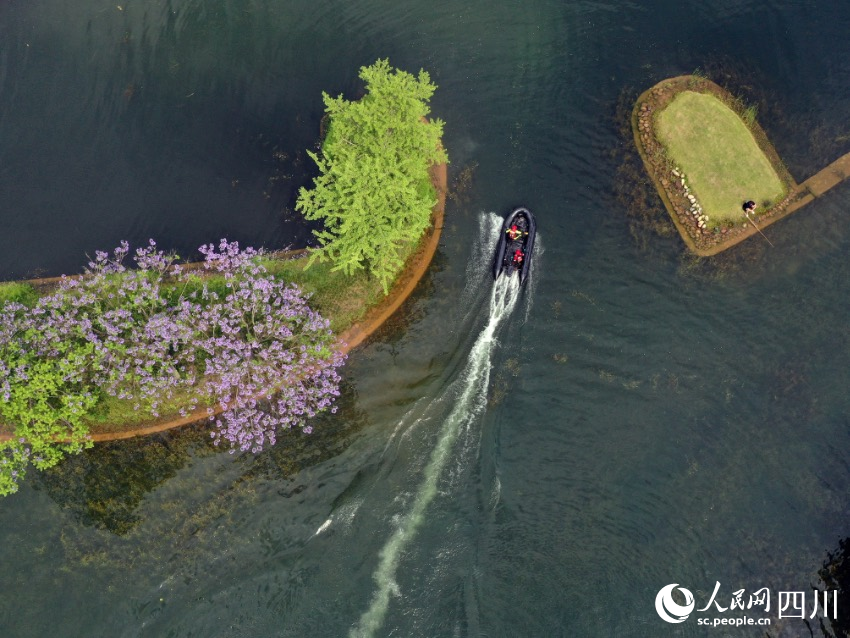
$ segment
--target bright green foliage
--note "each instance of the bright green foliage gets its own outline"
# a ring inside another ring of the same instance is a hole
[[[17,302],[27,306],[33,306],[38,298],[38,294],[34,288],[30,285],[22,282],[6,282],[0,284],[0,304],[11,302]]]
[[[19,481],[23,478],[27,465],[31,464],[41,470],[54,466],[67,454],[76,453],[92,445],[82,419],[97,401],[90,388],[80,380],[79,370],[91,360],[92,346],[77,343],[65,345],[49,359],[38,357],[15,344],[8,344],[3,357],[11,373],[8,380],[10,389],[8,399],[0,402],[0,421],[15,424],[15,436],[10,440],[0,442],[0,497],[17,491]]]
[[[320,155],[308,152],[321,170],[312,190],[301,188],[296,208],[310,220],[323,220],[324,229],[314,232],[321,246],[312,252],[310,261],[329,259],[336,269],[349,275],[363,268],[380,281],[385,293],[403,263],[399,250],[405,242],[416,241],[427,227],[436,198],[429,179],[429,166],[448,161],[440,142],[444,123],[438,119],[429,122],[425,119],[430,111],[428,103],[436,88],[425,71],[420,70],[418,77],[390,67],[388,60],[379,60],[370,66],[361,68],[359,77],[365,81],[367,94],[356,103],[322,94],[331,124]]]

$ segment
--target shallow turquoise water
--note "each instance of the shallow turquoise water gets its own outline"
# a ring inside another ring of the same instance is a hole
[[[357,93],[356,68],[384,55],[403,69],[426,68],[439,86],[432,108],[445,122],[452,178],[477,163],[465,201],[452,202],[434,267],[402,314],[349,360],[342,416],[320,420],[312,438],[253,458],[214,454],[199,431],[100,447],[44,476],[32,475],[19,494],[0,502],[0,636],[345,636],[366,627],[362,618],[384,587],[390,592],[374,636],[632,636],[763,635],[754,631],[664,624],[653,610],[657,590],[681,582],[704,604],[717,580],[727,599],[735,589],[807,590],[824,558],[850,530],[848,511],[848,234],[842,220],[850,201],[847,185],[766,231],[776,248],[752,238],[732,256],[693,268],[676,240],[631,233],[625,202],[616,196],[624,151],[615,105],[665,77],[703,68],[760,107],[760,121],[799,181],[848,150],[850,7],[837,1],[810,6],[785,1],[440,3],[216,2],[63,3],[46,1],[0,4],[0,277],[77,271],[85,252],[151,236],[184,252],[222,235],[272,247],[306,241],[289,210],[295,189],[311,176],[302,151],[315,143],[323,91]],[[532,284],[496,329],[487,383],[466,385],[478,338],[490,323],[486,219],[522,203],[536,212],[543,242]],[[461,420],[415,528],[400,545],[392,577],[374,577],[389,543],[416,507],[433,456],[468,386],[480,410]],[[807,635],[791,621],[773,629],[786,635]]]

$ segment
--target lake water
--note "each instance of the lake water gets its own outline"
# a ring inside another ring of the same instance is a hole
[[[686,258],[679,240],[647,229],[665,218],[621,131],[624,105],[660,79],[701,69],[758,108],[760,121],[798,182],[850,149],[850,3],[784,0],[443,2],[230,0],[11,1],[0,3],[0,278],[79,271],[87,252],[151,238],[184,254],[222,236],[269,247],[306,245],[310,236],[293,210],[295,191],[313,175],[304,150],[315,146],[324,91],[357,97],[357,69],[381,56],[407,71],[425,67],[439,87],[431,107],[445,122],[451,181],[470,168],[470,185],[449,202],[443,238],[432,268],[400,315],[348,360],[341,414],[317,420],[312,436],[286,440],[256,458],[214,453],[202,428],[97,447],[50,472],[30,475],[18,494],[0,501],[0,636],[160,637],[377,636],[764,636],[764,628],[705,629],[696,618],[742,617],[739,610],[697,613],[680,625],[662,622],[655,610],[656,592],[671,582],[689,588],[702,608],[719,581],[718,601],[727,608],[733,591],[771,588],[772,611],[750,616],[773,619],[772,636],[809,636],[802,619],[778,620],[778,591],[809,591],[826,556],[850,532],[848,264],[850,187],[845,185],[766,231],[775,248],[756,236],[720,258],[699,262]],[[494,285],[488,275],[495,218],[521,203],[537,214],[541,240],[530,283],[521,291]]]

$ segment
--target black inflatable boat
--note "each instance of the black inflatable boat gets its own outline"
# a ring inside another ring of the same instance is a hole
[[[520,284],[524,282],[530,271],[530,265],[536,233],[536,223],[534,217],[528,209],[520,207],[516,209],[507,216],[503,224],[499,241],[497,247],[493,270],[494,278],[497,279],[503,273],[508,276],[512,276],[516,271],[520,280]]]

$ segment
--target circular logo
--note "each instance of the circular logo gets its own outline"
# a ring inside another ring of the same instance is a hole
[[[661,589],[656,596],[655,603],[656,610],[659,616],[665,621],[669,623],[680,623],[685,621],[693,610],[695,606],[694,598],[691,592],[687,589],[683,587],[678,587],[678,584],[669,584]],[[685,596],[685,605],[680,605],[673,600],[672,593],[676,587]]]

